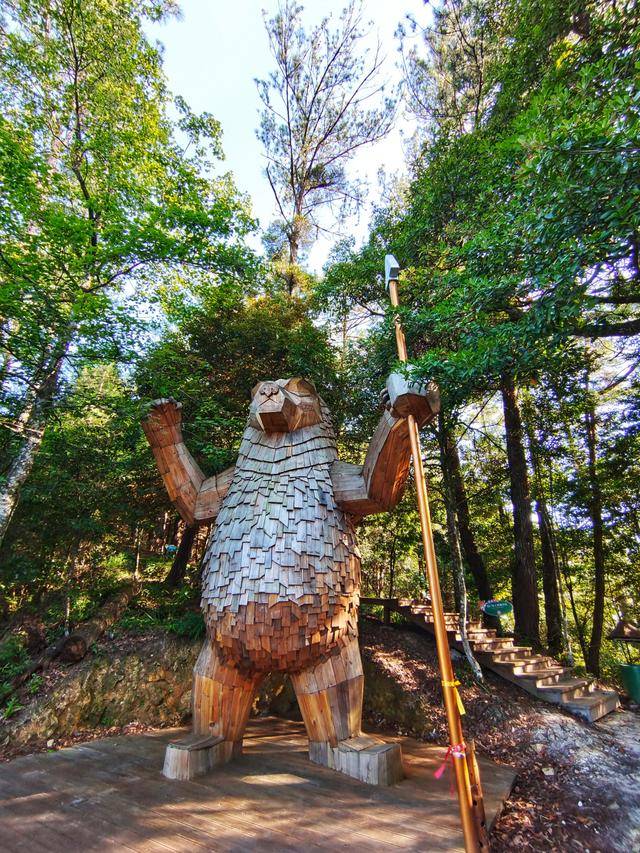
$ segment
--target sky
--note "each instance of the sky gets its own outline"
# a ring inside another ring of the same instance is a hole
[[[275,216],[275,203],[264,172],[264,158],[255,131],[258,125],[260,104],[254,79],[267,77],[272,65],[262,14],[264,8],[270,17],[277,9],[277,0],[181,0],[182,14],[180,19],[148,27],[149,35],[163,44],[165,70],[173,93],[182,95],[196,112],[209,111],[221,122],[226,159],[225,168],[233,172],[237,186],[251,197],[254,214],[265,228]],[[411,136],[414,128],[409,117],[400,113],[389,137],[373,146],[361,150],[349,168],[351,173],[367,178],[370,189],[370,201],[358,218],[349,220],[340,230],[344,236],[354,235],[359,242],[365,237],[371,203],[375,199],[378,169],[383,166],[389,175],[404,168],[403,139]],[[392,82],[399,79],[397,41],[394,37],[397,26],[408,12],[424,23],[428,14],[422,0],[364,0],[365,18],[374,22],[368,37],[372,44],[379,38],[386,54],[385,74]],[[309,0],[305,5],[304,17],[308,25],[317,24],[326,14],[338,15],[346,0]],[[312,249],[308,261],[310,270],[320,272],[333,242],[322,237]]]

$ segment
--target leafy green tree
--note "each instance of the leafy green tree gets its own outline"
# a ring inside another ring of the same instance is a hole
[[[233,462],[247,419],[251,388],[260,380],[302,376],[315,382],[319,392],[327,401],[339,426],[342,419],[343,404],[335,357],[326,332],[313,321],[303,300],[282,295],[246,297],[242,290],[215,286],[201,289],[198,299],[174,304],[171,310],[179,321],[141,361],[137,370],[139,393],[148,399],[172,396],[184,404],[184,429],[191,450],[202,459],[205,467],[214,473]]]
[[[298,285],[299,273],[297,266],[302,251],[323,228],[321,212],[329,209],[338,219],[361,201],[363,187],[347,175],[346,165],[360,149],[384,137],[390,128],[393,104],[384,97],[380,74],[383,59],[379,45],[370,57],[361,45],[365,34],[361,5],[352,0],[342,13],[334,30],[328,17],[307,33],[302,24],[303,7],[285,0],[274,17],[265,22],[275,69],[267,79],[256,81],[263,106],[259,135],[267,161],[266,174],[278,207],[278,219],[270,231],[271,252],[280,255],[285,244],[288,251],[284,272],[290,294]]]
[[[414,16],[409,16],[400,29],[403,51],[407,105],[420,121],[423,128],[433,134],[449,133],[457,135],[476,128],[492,106],[492,66],[499,48],[498,30],[501,7],[499,2],[491,3],[486,0],[444,0],[432,7],[433,23],[422,28]],[[420,32],[420,45],[413,44],[409,50],[403,49],[409,35],[414,37]]]
[[[616,347],[622,374],[632,375],[637,354],[637,266],[638,118],[635,68],[638,60],[638,14],[633,4],[490,2],[445,2],[436,9],[435,24],[427,33],[427,58],[415,57],[430,86],[423,94],[428,108],[429,133],[403,201],[377,213],[368,243],[356,252],[347,248],[330,268],[319,294],[335,312],[366,305],[374,318],[386,301],[375,279],[385,251],[393,251],[406,271],[403,282],[403,319],[420,374],[439,381],[445,407],[452,412],[485,405],[500,391],[504,408],[505,439],[493,432],[492,439],[509,452],[506,469],[514,516],[514,595],[517,634],[535,642],[537,635],[537,562],[543,531],[531,529],[532,496],[519,401],[528,385],[570,375],[573,383],[563,393],[588,398],[584,372],[576,371],[588,339],[601,371],[610,338],[628,340]],[[582,627],[593,625],[589,668],[597,673],[598,638],[602,633],[603,577],[609,571],[601,544],[606,538],[599,430],[587,429],[587,419],[598,425],[604,418],[600,398],[591,396],[594,412],[572,419],[570,429],[585,435],[579,450],[586,489],[580,507],[591,535],[591,559],[595,568],[593,586],[581,581]],[[582,577],[588,577],[588,541],[582,533]],[[472,111],[474,92],[481,109]],[[376,333],[369,338],[372,347],[380,340]]]
[[[123,381],[112,364],[82,369],[77,379],[58,401],[57,414],[46,433],[12,525],[3,545],[0,580],[6,596],[16,602],[38,601],[48,591],[66,588],[71,594],[83,575],[89,575],[98,590],[108,573],[103,566],[114,553],[129,553],[129,572],[134,571],[136,539],[142,525],[151,530],[163,507],[153,464],[139,426],[140,404],[135,401],[131,385]]]
[[[221,155],[219,125],[210,115],[194,116],[181,98],[175,102],[179,116],[177,124],[170,119],[171,100],[163,77],[160,53],[144,36],[144,21],[162,19],[176,10],[169,0],[1,0],[0,7],[0,172],[5,179],[0,185],[0,343],[3,356],[3,422],[11,437],[3,442],[4,473],[0,490],[0,540],[4,536],[58,400],[70,361],[123,357],[123,344],[131,335],[136,296],[167,268],[194,264],[231,277],[247,273],[247,254],[240,240],[251,221],[228,176],[216,177],[212,168]]]

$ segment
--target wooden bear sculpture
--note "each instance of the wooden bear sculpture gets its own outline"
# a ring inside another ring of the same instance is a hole
[[[361,734],[363,675],[357,636],[360,571],[355,526],[364,515],[390,510],[400,499],[408,476],[410,456],[406,415],[412,413],[422,425],[438,412],[437,389],[416,387],[395,373],[387,380],[386,405],[362,466],[339,461],[329,411],[311,383],[301,378],[260,382],[253,388],[249,418],[235,467],[207,479],[183,444],[180,405],[172,400],[157,400],[142,424],[170,497],[187,523],[214,521],[204,560],[202,601],[208,635],[195,666],[192,697],[194,734],[168,746],[163,773],[170,778],[192,778],[238,754],[256,691],[267,672],[282,671],[290,674],[309,737],[311,759],[373,784],[391,784],[402,776],[400,748]]]

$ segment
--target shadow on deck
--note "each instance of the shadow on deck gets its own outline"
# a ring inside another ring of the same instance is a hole
[[[161,774],[165,744],[177,735],[177,730],[160,730],[141,735],[108,738],[46,754],[26,756],[0,766],[0,849],[4,851],[86,851],[90,850],[181,851],[304,851],[318,849],[441,851],[463,850],[456,797],[450,794],[448,773],[438,781],[432,775],[444,756],[444,748],[401,737],[407,779],[392,788],[374,788],[308,762],[303,725],[271,718],[251,721],[246,737],[243,757],[192,782],[167,781]],[[509,793],[515,776],[510,768],[480,760],[488,821],[493,820]]]

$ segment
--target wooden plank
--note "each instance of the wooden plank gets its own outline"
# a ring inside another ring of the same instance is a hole
[[[374,788],[310,763],[304,753],[306,742],[302,725],[267,719],[251,722],[244,756],[196,781],[177,783],[163,779],[159,772],[164,746],[177,732],[107,739],[76,748],[14,761],[0,767],[0,813],[3,818],[0,837],[7,851],[92,849],[87,844],[91,831],[98,847],[114,846],[133,850],[262,850],[341,849],[377,851],[381,848],[396,849],[462,850],[456,800],[449,795],[448,780],[434,780],[433,771],[441,761],[445,749],[401,738],[409,779],[389,789]],[[511,783],[514,774],[481,759],[485,797],[489,819]],[[31,849],[20,839],[35,827]],[[66,824],[66,834],[52,834],[51,828]]]

